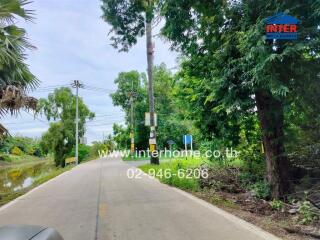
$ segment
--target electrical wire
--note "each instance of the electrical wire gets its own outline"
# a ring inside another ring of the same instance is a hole
[[[43,92],[55,90],[57,88],[66,87],[71,86],[66,84],[64,85],[58,85],[46,86],[37,88],[32,91],[34,92]]]
[[[49,122],[47,121],[45,121],[36,117],[36,116],[29,113],[28,111],[24,110],[24,112],[25,112],[29,115],[33,117],[34,119],[44,123],[49,124]]]
[[[87,90],[98,91],[102,91],[106,93],[113,93],[116,91],[114,90],[108,89],[92,86],[88,86],[90,85],[83,84],[83,89]]]
[[[87,124],[86,127],[92,127],[105,126],[111,126],[115,123],[113,122],[111,123],[106,123],[93,125]]]

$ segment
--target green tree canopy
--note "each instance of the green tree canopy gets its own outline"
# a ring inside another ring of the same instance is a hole
[[[71,88],[60,88],[51,93],[50,93],[47,99],[39,99],[38,110],[37,108],[38,113],[44,114],[48,120],[54,120],[55,122],[50,124],[50,129],[42,136],[42,146],[47,151],[53,152],[56,164],[57,165],[64,166],[65,162],[64,163],[65,158],[69,156],[76,141],[75,136],[76,101],[76,96],[72,94]],[[90,111],[81,98],[79,98],[79,138],[83,137],[85,133],[85,124],[88,120],[93,119],[95,115]]]
[[[285,111],[297,94],[314,82],[318,80],[319,66],[319,3],[312,1],[255,1],[251,0],[239,1],[215,1],[167,0],[163,6],[162,13],[166,20],[162,33],[172,41],[172,47],[181,50],[186,60],[185,62],[188,76],[195,77],[192,81],[197,81],[198,89],[193,96],[196,105],[205,116],[219,113],[230,122],[233,118],[242,114],[246,115],[258,114],[266,154],[268,173],[267,177],[272,189],[272,195],[276,198],[284,195],[290,191],[289,183],[288,160],[286,156],[284,135]],[[279,12],[283,12],[296,17],[301,20],[299,27],[299,40],[291,41],[265,40],[265,19]],[[214,122],[212,128],[219,126]]]
[[[153,71],[155,83],[155,107],[158,118],[158,143],[161,148],[168,147],[167,140],[174,140],[180,147],[183,134],[187,134],[192,126],[183,115],[179,115],[179,113],[183,107],[177,103],[175,92],[175,77],[167,68],[165,64],[161,64],[161,65],[154,67]],[[121,72],[115,80],[117,87],[117,91],[111,95],[114,105],[122,108],[126,114],[126,125],[130,127],[130,95],[133,91],[134,100],[133,102],[134,108],[134,129],[135,141],[137,149],[146,149],[148,146],[149,129],[145,125],[145,112],[148,112],[148,98],[145,74],[140,74],[136,71],[131,71],[129,72]],[[121,126],[115,125],[114,128],[115,140],[118,144],[118,146],[127,147],[130,142],[129,139],[129,129],[125,129]]]

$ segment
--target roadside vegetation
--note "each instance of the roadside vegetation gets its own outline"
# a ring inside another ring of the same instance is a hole
[[[26,193],[32,189],[65,172],[73,168],[74,164],[62,167],[61,166],[57,166],[52,153],[46,153],[46,149],[42,149],[43,145],[42,140],[38,140],[26,137],[17,136],[19,137],[8,137],[2,140],[0,144],[0,206],[5,204],[18,197]],[[81,163],[99,158],[98,150],[103,149],[108,149],[113,146],[109,139],[102,142],[95,142],[90,146],[82,144],[79,145],[79,159]],[[74,156],[74,150],[72,149],[69,156]]]
[[[320,88],[319,82],[320,62],[318,45],[319,39],[320,4],[312,0],[300,2],[294,1],[244,1],[196,1],[174,0],[129,3],[125,1],[104,0],[102,8],[104,20],[112,26],[110,41],[121,51],[128,51],[147,30],[149,21],[156,25],[161,17],[163,21],[159,34],[169,42],[172,48],[180,53],[179,60],[174,72],[163,64],[153,67],[152,76],[129,69],[128,72],[121,72],[115,80],[117,91],[111,95],[115,106],[120,106],[126,114],[126,126],[114,125],[114,139],[119,149],[130,149],[130,126],[134,126],[134,137],[136,150],[146,150],[149,146],[150,129],[144,125],[144,113],[149,111],[149,94],[150,81],[154,80],[155,110],[157,117],[157,145],[159,149],[170,149],[183,150],[182,135],[187,134],[193,135],[195,149],[203,152],[230,149],[235,149],[239,154],[233,158],[222,157],[208,157],[205,164],[199,164],[198,168],[208,169],[209,177],[192,183],[186,180],[176,181],[174,177],[167,179],[159,177],[160,181],[183,189],[196,190],[199,195],[213,203],[228,203],[254,215],[268,216],[271,222],[283,222],[291,227],[282,227],[281,237],[292,232],[309,235],[315,232],[319,233],[320,197],[320,157],[319,145],[320,114],[319,104]],[[265,19],[280,12],[299,18],[299,39],[295,41],[266,40],[265,35]],[[174,171],[178,168],[185,169],[184,161],[178,160],[156,166],[148,165],[140,167],[147,172],[152,169],[158,172],[167,168]],[[133,109],[134,123],[131,119],[132,102],[127,97],[134,93]]]
[[[35,98],[31,97],[26,94],[27,90],[35,89],[39,82],[37,78],[30,72],[29,67],[26,63],[26,51],[35,48],[32,44],[28,42],[26,31],[15,24],[20,20],[24,20],[29,22],[33,20],[33,15],[31,11],[25,9],[25,5],[27,5],[29,1],[17,0],[2,0],[0,3],[0,77],[0,99],[1,103],[0,110],[0,117],[7,115],[16,115],[21,110],[35,110],[37,102]],[[0,123],[0,139],[9,135],[8,130]]]
[[[33,188],[64,172],[64,169],[58,168],[55,167],[52,156],[44,154],[41,148],[40,141],[32,138],[19,136],[15,137],[8,137],[2,140],[0,144],[0,206],[22,195]]]
[[[154,90],[155,111],[157,115],[157,149],[184,150],[182,136],[190,133],[193,137],[193,148],[203,153],[233,149],[239,153],[231,158],[220,155],[216,157],[198,157],[165,161],[158,165],[145,165],[139,167],[148,174],[153,173],[161,182],[183,189],[267,229],[276,233],[282,238],[300,239],[304,236],[320,237],[320,83],[320,54],[319,50],[320,38],[319,24],[320,20],[320,3],[314,0],[296,1],[209,1],[191,0],[133,1],[102,0],[103,19],[111,25],[110,38],[113,46],[121,51],[127,51],[144,35],[148,36],[146,49],[148,68],[147,74],[131,69],[119,73],[114,82],[118,89],[111,95],[114,105],[122,108],[125,113],[125,125],[113,124],[113,135],[88,147],[84,142],[79,147],[79,162],[96,158],[101,150],[125,150],[131,148],[130,133],[134,134],[135,150],[149,149],[150,128],[145,125],[145,113],[151,110],[150,89]],[[27,41],[25,30],[14,25],[17,19],[32,20],[32,13],[24,8],[28,1],[16,0],[5,0],[0,2],[0,103],[0,116],[15,115],[21,110],[35,110],[36,114],[45,116],[51,122],[48,131],[38,140],[21,137],[10,137],[6,128],[0,124],[0,163],[5,172],[0,197],[1,204],[69,169],[65,164],[66,159],[74,156],[76,99],[70,88],[57,88],[45,98],[38,100],[28,96],[25,92],[36,87],[39,81],[29,70],[26,60],[26,50],[35,48]],[[265,22],[267,18],[280,12],[299,18],[299,39],[295,41],[269,40],[265,38]],[[158,25],[159,34],[180,54],[177,66],[153,65],[154,50],[152,27]],[[86,131],[86,123],[96,117],[80,97],[79,102],[79,136],[82,141]],[[185,178],[177,174],[190,169],[205,171],[207,176]],[[31,166],[21,166],[25,163],[32,163],[35,167],[46,170],[37,174]],[[32,181],[25,182],[27,174],[32,174]]]
[[[308,201],[308,192],[300,192],[301,196],[293,195],[286,201],[272,199],[270,189],[270,187],[264,179],[263,175],[263,171],[257,169],[255,174],[249,174],[243,161],[236,160],[232,162],[224,163],[198,158],[178,158],[168,162],[164,162],[159,165],[146,164],[138,167],[143,171],[163,183],[186,191],[196,196],[260,227],[275,234],[283,239],[308,239],[312,236],[318,238],[319,220],[319,210]],[[206,170],[207,175],[198,177],[193,176],[187,177],[186,173],[192,169]],[[179,176],[179,172],[184,174]]]
[[[198,180],[195,175],[194,169],[199,169],[199,167],[204,161],[198,158],[187,159],[183,158],[184,159],[175,159],[171,161],[168,161],[159,165],[147,164],[139,167],[140,169],[149,174],[150,174],[158,179],[163,183],[185,190],[190,190],[194,191],[199,190],[200,185]]]
[[[47,99],[40,99],[37,108],[37,113],[45,116],[49,121],[52,120],[56,122],[51,123],[47,132],[42,136],[41,143],[42,148],[45,153],[52,153],[56,164],[56,166],[64,167],[66,158],[74,156],[74,148],[76,140],[75,137],[75,129],[76,107],[76,96],[72,93],[71,89],[62,87],[49,94]],[[95,116],[93,112],[90,111],[81,98],[79,98],[79,139],[83,138],[85,133],[85,124],[87,120],[92,120]],[[88,151],[83,144],[81,147],[81,156],[83,156]],[[81,157],[80,161],[84,159]]]
[[[73,167],[71,166],[64,168],[53,168],[53,162],[49,163],[47,163],[48,167],[52,170],[37,174],[31,184],[25,187],[18,190],[10,191],[3,191],[3,186],[0,186],[1,191],[0,192],[0,206],[4,205],[9,202],[25,194],[29,191],[38,186],[56,177],[65,172],[70,170]],[[14,168],[10,171],[15,171],[20,172],[21,168]]]
[[[8,137],[3,140],[0,145],[0,166],[3,165],[25,163],[30,163],[43,160],[45,157],[40,146],[40,141],[31,138],[18,136],[16,137]]]

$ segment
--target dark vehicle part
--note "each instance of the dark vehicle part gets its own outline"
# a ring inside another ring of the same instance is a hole
[[[17,225],[9,225],[11,226],[6,226],[0,227],[0,240],[63,240],[62,236],[54,229],[40,226]]]

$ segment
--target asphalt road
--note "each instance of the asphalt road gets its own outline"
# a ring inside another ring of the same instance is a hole
[[[42,225],[54,227],[64,236],[65,240],[151,240],[232,240],[247,240],[278,239],[273,236],[248,223],[243,221],[188,194],[165,185],[142,174],[140,179],[128,179],[127,174],[127,169],[134,168],[118,159],[104,159],[90,162],[79,166],[50,181],[0,209],[0,225],[17,224]]]

